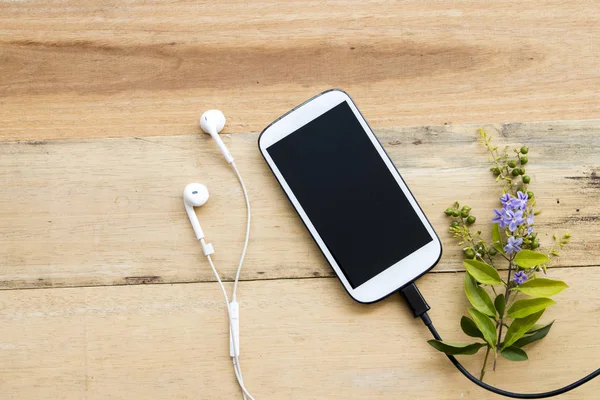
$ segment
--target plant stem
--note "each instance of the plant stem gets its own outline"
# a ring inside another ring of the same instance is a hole
[[[502,253],[500,251],[498,254],[500,255],[508,261],[509,261],[511,260]]]
[[[487,136],[485,136],[484,139],[484,144],[489,152],[492,158],[494,165],[500,170],[501,174],[500,173],[501,179],[505,179],[509,176],[504,176],[503,169],[498,162],[497,158],[502,156],[498,155],[498,151],[493,149],[490,145],[488,141]]]
[[[485,370],[491,348],[488,344],[485,357],[481,370],[479,380],[483,381],[484,376],[485,374]]]
[[[465,227],[469,232],[468,237],[464,238],[471,244],[474,251],[476,246],[475,242],[469,228],[466,223],[463,217],[461,215],[460,219],[464,229]],[[491,256],[486,252],[484,252],[484,255],[488,255],[487,256],[491,265],[493,266],[493,261]],[[481,254],[480,256],[478,252],[476,252],[477,257],[483,262],[485,263],[486,262],[482,255]],[[503,256],[506,258],[504,255]]]
[[[512,260],[509,260],[508,274],[507,279],[507,283],[504,296],[505,298],[505,302],[507,302],[506,298],[507,299],[509,295],[510,279],[512,268]],[[502,339],[503,323],[504,314],[503,312],[500,316],[499,324],[500,324],[497,343],[496,349],[500,349],[501,337]],[[495,371],[496,368],[497,358],[494,359],[493,370]],[[506,313],[506,308],[505,311]]]
[[[506,307],[508,310],[508,305],[510,300],[510,296],[514,293],[509,291],[507,296],[505,300],[507,307]],[[515,291],[515,297],[517,293]]]

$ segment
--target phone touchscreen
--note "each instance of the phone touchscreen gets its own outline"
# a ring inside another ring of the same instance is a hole
[[[352,287],[356,288],[433,240],[411,204],[347,102],[343,102],[270,146],[266,149],[343,273]]]

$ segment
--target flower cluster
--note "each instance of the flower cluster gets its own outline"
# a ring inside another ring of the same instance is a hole
[[[507,193],[506,193],[499,199],[503,206],[501,209],[494,209],[495,216],[492,220],[493,223],[499,223],[501,229],[505,229],[507,226],[511,233],[512,232],[516,231],[518,226],[524,223],[526,221],[523,217],[527,208],[528,198],[527,194],[518,191],[516,198]]]
[[[504,247],[505,253],[509,255],[516,253],[521,250],[521,246],[525,237],[529,237],[533,249],[533,243],[536,236],[532,237],[533,233],[534,216],[533,207],[529,207],[529,195],[523,192],[519,191],[516,197],[508,193],[503,194],[500,198],[502,208],[498,209],[494,209],[494,216],[491,223],[497,223],[501,229],[508,229],[510,235],[507,234],[507,243]]]

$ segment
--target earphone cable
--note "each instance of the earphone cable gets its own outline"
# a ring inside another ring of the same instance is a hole
[[[241,364],[239,364],[239,359],[235,358],[232,358],[233,361],[234,371],[238,380],[239,381],[243,383],[243,378],[241,370]],[[244,400],[248,400],[245,392],[243,391],[242,390],[243,398]],[[237,359],[237,363],[236,361]]]
[[[245,200],[247,211],[247,217],[245,237],[244,243],[238,266],[235,277],[232,297],[232,301],[236,301],[237,295],[237,288],[242,267],[246,254],[249,240],[251,219],[251,211],[249,198],[247,190],[243,180],[236,165],[234,161],[232,161],[231,164],[233,168],[239,182],[241,186]]]
[[[210,255],[206,255],[214,275],[218,283],[223,295],[226,304],[226,308],[228,313],[229,321],[231,321],[231,312],[229,300],[226,290],[215,267],[212,259]],[[233,357],[234,367],[234,371],[239,385],[244,395],[248,397],[251,400],[255,400],[253,396],[249,393],[244,384],[239,367],[239,360],[237,355]],[[235,340],[236,339],[234,334],[230,322],[230,334],[232,338],[234,347],[236,346]]]
[[[241,271],[247,250],[249,240],[251,216],[251,212],[249,196],[243,180],[235,162],[231,162],[232,167],[241,186],[246,205],[247,213],[246,229],[244,243],[235,276],[232,297],[232,302],[236,302],[238,284]],[[214,275],[222,291],[226,304],[230,329],[230,333],[234,348],[238,347],[236,335],[234,334],[232,326],[232,318],[229,299],[224,286],[217,271],[211,256],[206,255]],[[236,354],[232,359],[234,371],[237,380],[242,392],[244,400],[255,400],[245,387],[243,379],[239,358]]]
[[[234,160],[231,164],[242,189],[245,200],[247,212],[246,229],[244,243],[234,281],[234,285],[232,295],[232,301],[236,301],[237,297],[237,289],[241,271],[247,250],[249,240],[251,220],[251,210],[248,192],[241,175]],[[234,371],[239,382],[243,385],[243,379],[240,361],[238,357],[233,357]],[[242,391],[244,400],[247,400],[246,391]],[[236,346],[235,342],[233,346]]]

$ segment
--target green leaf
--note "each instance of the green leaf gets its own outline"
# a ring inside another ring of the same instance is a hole
[[[465,274],[464,289],[467,297],[474,308],[483,313],[492,317],[496,317],[496,313],[491,299],[488,294],[483,288],[479,287],[471,275],[467,273]]]
[[[553,321],[552,323],[548,324],[534,324],[534,326],[528,330],[526,334],[529,334],[534,333],[542,329],[548,327],[546,326],[551,325],[555,322]]]
[[[474,321],[471,319],[465,316],[464,315],[461,319],[461,327],[464,333],[472,337],[484,338],[483,334],[481,332],[477,327]]]
[[[477,327],[482,333],[485,341],[489,344],[492,349],[496,350],[496,329],[494,324],[489,317],[484,314],[473,308],[469,310],[469,311]]]
[[[501,351],[502,356],[508,360],[513,361],[523,361],[528,360],[528,357],[525,351],[519,348],[517,348],[513,346],[510,347],[505,349]]]
[[[541,324],[534,324],[534,326],[527,331],[526,334],[534,333],[535,332],[541,329],[547,325]]]
[[[569,287],[565,282],[558,280],[553,280],[545,278],[536,278],[527,281],[520,285],[513,288],[529,296],[534,297],[550,297],[559,293],[565,289]]]
[[[493,224],[492,227],[492,232],[493,246],[497,251],[503,253],[504,255],[504,250],[502,244],[501,236],[500,231],[499,224]]]
[[[552,299],[546,298],[534,298],[532,299],[525,299],[516,301],[510,308],[508,311],[508,318],[522,318],[540,311],[551,305],[557,304]]]
[[[523,318],[518,318],[513,320],[507,331],[502,348],[502,350],[511,346],[518,340],[537,322],[544,312],[544,310],[535,313]]]
[[[446,354],[451,355],[471,355],[477,353],[480,348],[487,345],[483,343],[461,344],[456,344],[442,341],[438,340],[429,340],[428,343],[437,350]]]
[[[543,264],[550,262],[550,259],[546,255],[530,250],[520,250],[516,255],[513,261],[522,268],[527,269],[534,267],[538,265]]]
[[[494,285],[504,284],[503,283],[497,271],[491,266],[483,262],[475,260],[463,260],[464,265],[469,274],[479,282],[483,284]]]
[[[526,345],[530,344],[543,338],[548,334],[554,321],[543,326],[535,331],[531,334],[527,334],[513,344],[512,347],[516,347],[520,348]],[[533,327],[527,332],[530,333]]]
[[[504,294],[500,294],[496,296],[494,303],[495,307],[498,312],[498,314],[502,317],[504,313],[506,304]]]

